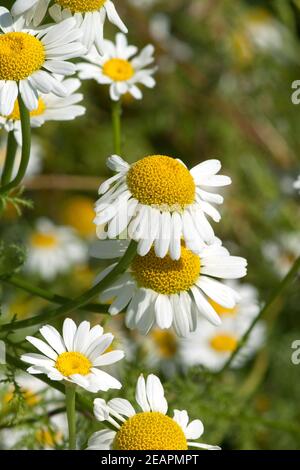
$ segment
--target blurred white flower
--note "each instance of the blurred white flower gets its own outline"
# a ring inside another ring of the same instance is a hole
[[[88,250],[87,246],[81,239],[77,237],[74,231],[68,227],[54,225],[50,220],[43,218],[37,221],[34,231],[30,235],[28,242],[28,255],[25,267],[29,272],[38,275],[46,281],[51,281],[59,274],[66,273],[74,264],[83,263],[88,259]]]
[[[265,258],[270,262],[273,267],[275,272],[278,277],[284,277],[289,271],[296,260],[300,255],[300,238],[298,232],[287,232],[282,234],[277,240],[265,242],[262,248]]]
[[[256,290],[251,286],[247,284],[243,285],[231,282],[229,285],[235,289],[240,295],[240,299],[237,305],[232,309],[227,309],[213,302],[211,303],[222,319],[222,324],[215,329],[207,323],[198,326],[195,332],[190,334],[188,337],[180,340],[179,352],[181,364],[185,367],[197,365],[201,365],[212,371],[217,371],[221,369],[234,351],[243,336],[260,310],[258,302]],[[232,368],[239,368],[261,348],[264,343],[265,335],[265,326],[264,322],[260,322],[254,327],[246,344],[242,347],[233,361]]]
[[[294,188],[300,191],[300,174],[297,179],[294,183]]]
[[[130,93],[135,99],[142,99],[142,93],[140,89],[137,85],[143,85],[149,88],[153,88],[156,82],[152,76],[157,68],[146,68],[155,61],[153,56],[154,50],[153,45],[147,45],[137,56],[138,48],[128,44],[126,36],[121,33],[117,33],[115,43],[104,39],[103,52],[101,55],[94,48],[85,58],[89,63],[78,63],[79,77],[82,79],[94,79],[100,84],[109,85],[110,94],[111,100],[118,101],[125,93]]]

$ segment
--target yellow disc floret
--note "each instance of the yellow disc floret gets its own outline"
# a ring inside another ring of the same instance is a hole
[[[35,232],[31,237],[31,241],[30,239],[31,245],[35,248],[42,248],[44,249],[53,248],[58,245],[58,240],[55,234],[39,232]]]
[[[0,36],[0,80],[6,80],[17,81],[25,79],[41,68],[45,61],[45,50],[41,41],[35,37],[27,33],[21,32],[10,32]]]
[[[141,159],[132,166],[127,175],[127,184],[132,194],[141,204],[158,206],[163,210],[180,210],[193,203],[195,199],[195,184],[192,176],[185,166],[177,160],[167,156],[155,155]]]
[[[144,412],[135,415],[127,420],[121,427],[117,433],[112,447],[116,450],[187,450],[188,448],[186,439],[182,429],[173,419],[158,412]]]
[[[230,353],[234,351],[237,347],[238,341],[236,337],[230,334],[222,333],[224,334],[219,334],[215,336],[210,340],[210,344],[213,349],[218,352],[223,353]]]
[[[184,246],[181,246],[181,258],[178,260],[172,260],[168,254],[165,258],[159,258],[156,256],[153,247],[146,256],[136,256],[133,261],[132,266],[132,273],[138,284],[142,287],[151,289],[158,293],[170,295],[178,293],[182,291],[188,291],[198,278],[200,273],[200,266],[201,264],[199,256],[193,253]]]
[[[86,375],[89,374],[92,364],[88,358],[81,353],[77,352],[64,352],[58,356],[55,366],[59,372],[66,377],[68,377],[74,374]]]
[[[46,109],[46,105],[43,99],[40,97],[38,100],[38,105],[37,109],[31,111],[30,113],[30,117],[40,116],[40,115],[44,114],[44,113]],[[12,113],[6,118],[13,120],[20,120],[20,112],[18,100],[16,100],[14,104],[14,107]]]
[[[168,330],[163,330],[155,329],[150,335],[157,349],[158,355],[164,359],[170,359],[174,357],[177,351],[177,341],[176,337],[174,333]]]
[[[125,81],[130,79],[134,74],[134,69],[129,61],[122,59],[117,58],[113,58],[104,63],[102,71],[104,75],[108,76],[110,78],[115,81]]]
[[[227,308],[222,306],[214,301],[210,299],[210,301],[209,301],[211,305],[219,316],[235,316],[237,312],[238,309],[237,306],[236,306],[232,308]]]
[[[56,3],[62,7],[66,9],[68,9],[73,13],[79,12],[81,13],[93,11],[97,11],[98,10],[105,4],[106,0],[55,0]]]

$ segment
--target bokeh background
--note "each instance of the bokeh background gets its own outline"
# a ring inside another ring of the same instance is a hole
[[[222,161],[223,173],[231,176],[233,183],[226,191],[221,223],[215,227],[216,233],[233,253],[247,258],[250,266],[247,281],[258,288],[262,304],[267,300],[288,268],[300,253],[300,197],[292,186],[300,171],[300,106],[292,103],[292,82],[300,78],[300,0],[247,0],[116,0],[117,7],[129,30],[129,42],[141,47],[150,42],[155,45],[159,70],[156,75],[157,85],[154,90],[145,90],[143,101],[137,102],[126,96],[123,101],[122,131],[123,139],[123,157],[131,162],[150,154],[164,154],[180,158],[190,167],[205,159],[218,158]],[[300,449],[300,412],[299,407],[300,367],[291,363],[291,343],[300,337],[300,297],[298,280],[278,301],[266,318],[268,330],[265,346],[243,369],[216,378],[209,372],[196,368],[167,377],[157,364],[150,367],[143,351],[135,351],[135,362],[123,364],[119,371],[127,397],[133,396],[136,378],[141,370],[159,372],[168,390],[171,406],[189,408],[189,416],[201,418],[205,425],[205,442],[218,443],[227,449]],[[82,86],[87,114],[70,123],[48,123],[33,132],[40,146],[40,169],[35,176],[28,178],[23,196],[32,201],[33,208],[24,208],[19,218],[13,206],[8,206],[1,220],[1,238],[25,246],[39,216],[46,217],[59,224],[72,226],[86,245],[91,246],[94,236],[93,209],[99,182],[110,173],[105,166],[106,157],[113,152],[110,103],[107,88],[86,80]],[[37,277],[26,275],[32,282],[63,295],[72,296],[90,286],[101,265],[98,260],[90,259],[49,283]],[[41,448],[45,441],[35,439],[42,423],[36,421],[23,436],[20,426],[14,427],[20,418],[34,416],[34,410],[18,396],[11,410],[11,427],[3,417],[7,404],[0,413],[0,446],[5,447],[5,430],[13,429],[18,438],[11,439],[14,447]],[[14,314],[19,320],[40,312],[49,304],[17,289],[2,285],[1,300],[3,321]],[[136,340],[123,330],[122,321],[114,326],[129,349]],[[63,446],[63,442],[54,439],[52,425],[46,417],[42,425],[51,433],[50,446]],[[74,312],[74,318],[108,322],[106,317]],[[92,429],[90,421],[82,415],[81,432]],[[113,38],[116,30],[107,23],[106,37]],[[12,2],[2,0],[2,5],[10,6]]]

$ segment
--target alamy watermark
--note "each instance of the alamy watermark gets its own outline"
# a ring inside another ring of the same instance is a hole
[[[295,365],[299,365],[300,363],[300,339],[296,340],[295,339],[291,345],[291,347],[294,351],[291,356],[291,362]]]
[[[6,364],[6,349],[4,341],[1,341],[0,339],[0,365],[2,365]]]
[[[291,96],[291,100],[294,105],[299,105],[300,103],[300,80],[296,80],[292,83],[291,88],[296,91],[294,91]]]

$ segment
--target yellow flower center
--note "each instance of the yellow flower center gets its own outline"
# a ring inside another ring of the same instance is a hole
[[[51,432],[47,429],[39,429],[38,431],[37,429],[35,436],[36,440],[40,445],[50,447],[55,447],[55,445],[60,443],[62,440],[63,436],[61,432],[54,432],[56,433]]]
[[[55,366],[59,372],[66,377],[76,374],[85,375],[89,374],[92,364],[88,358],[82,354],[78,352],[64,352],[58,356]]]
[[[105,4],[106,0],[55,0],[55,2],[65,9],[69,9],[72,13],[80,12],[81,13],[89,12],[98,10]]]
[[[138,284],[142,287],[151,289],[158,293],[169,295],[178,293],[182,291],[188,291],[199,277],[201,264],[199,256],[193,253],[182,245],[181,250],[181,258],[178,260],[172,260],[168,254],[165,258],[159,258],[156,256],[153,247],[146,256],[136,256],[133,261],[132,266],[132,273]]]
[[[84,237],[88,237],[95,234],[95,226],[93,222],[95,217],[94,206],[93,200],[87,197],[79,196],[73,198],[66,202],[63,209],[62,215],[62,219],[65,224],[71,226],[77,230],[79,234]]]
[[[34,233],[31,237],[31,245],[36,248],[52,248],[58,245],[58,241],[57,237],[53,234],[49,233],[37,232],[38,233]]]
[[[229,334],[223,333],[224,334],[219,334],[213,337],[210,342],[211,347],[216,351],[222,353],[232,352],[236,349],[238,342],[237,338],[234,336]]]
[[[130,79],[134,74],[134,69],[129,61],[122,59],[117,58],[113,58],[104,63],[102,71],[104,72],[102,73],[115,81],[125,81]]]
[[[187,450],[188,448],[185,436],[181,428],[173,419],[158,412],[144,412],[135,415],[127,420],[121,427],[116,435],[113,446],[115,450]]]
[[[158,329],[151,332],[151,337],[157,349],[160,356],[165,359],[170,359],[174,357],[177,351],[177,342],[176,337],[171,331],[167,330],[158,330]]]
[[[17,81],[25,79],[41,68],[45,61],[45,50],[41,41],[32,35],[22,32],[10,32],[0,36],[0,80],[8,80]]]
[[[195,184],[192,176],[183,164],[172,158],[167,156],[155,155],[146,157],[132,165],[127,175],[127,184],[133,196],[142,204],[158,206],[163,210],[181,210],[195,201]]]
[[[44,100],[40,97],[38,100],[38,108],[30,112],[30,117],[40,116],[41,115],[45,112],[46,108],[46,106]],[[13,120],[20,120],[20,112],[18,100],[16,100],[14,104],[14,107],[12,113],[6,118]]]
[[[209,301],[211,305],[219,316],[235,316],[237,312],[237,306],[236,306],[232,308],[226,308],[220,305],[211,299]]]

